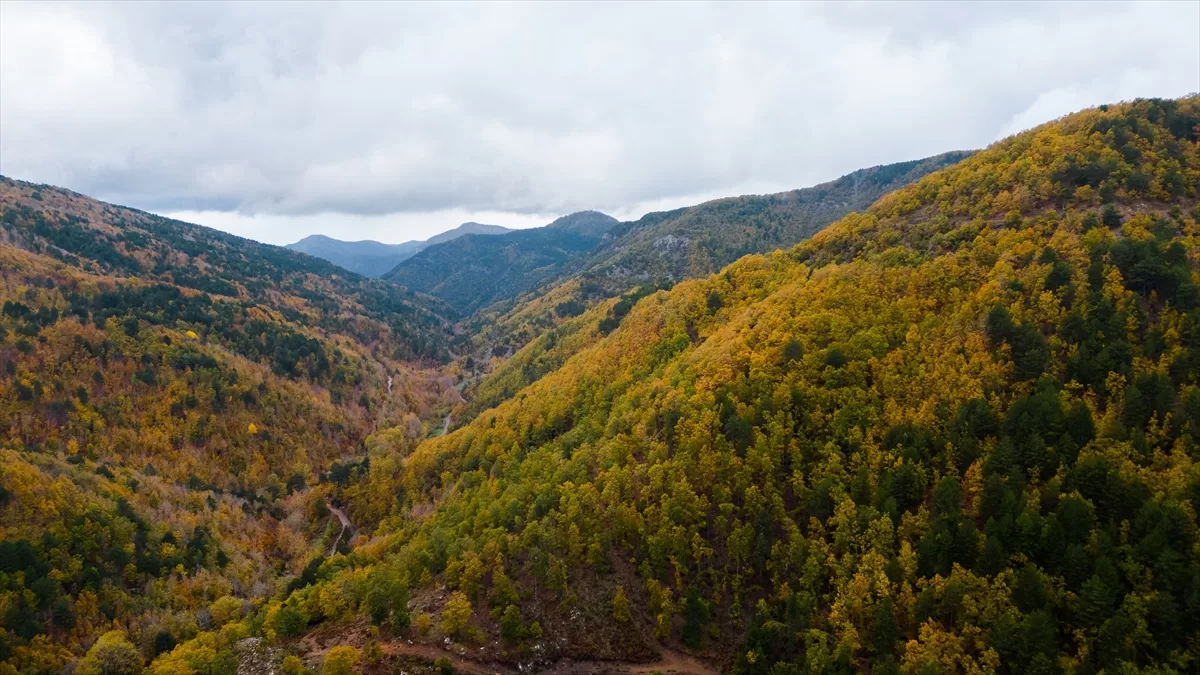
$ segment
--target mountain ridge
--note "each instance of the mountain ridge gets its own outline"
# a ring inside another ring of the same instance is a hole
[[[468,375],[447,350],[483,336],[487,311],[465,321],[446,301],[352,273],[314,257],[101,202],[62,189],[0,179],[0,673],[117,672],[153,675],[353,669],[367,673],[526,672],[571,668],[642,672],[659,664],[739,675],[837,674],[1190,672],[1200,653],[1200,96],[1100,106],[1052,121],[922,175],[825,227],[772,217],[786,200],[741,197],[650,218],[639,243],[583,275],[584,252],[520,270],[500,334],[534,333],[534,339],[494,373],[514,376],[474,415],[449,414]],[[601,214],[574,214],[530,243],[595,251],[612,243],[620,224]],[[661,238],[717,230],[734,232],[681,261],[654,248]],[[484,252],[496,250],[484,236],[469,235],[427,250]],[[809,227],[819,230],[788,247],[719,260]]]
[[[670,286],[677,281],[713,273],[744,253],[762,253],[796,244],[847,213],[867,207],[888,190],[903,186],[970,156],[970,152],[958,150],[919,160],[865,168],[816,186],[772,194],[729,197],[664,212],[651,213],[636,221],[623,223],[576,268],[549,282],[551,286],[480,309],[466,320],[474,339],[473,344],[460,346],[460,352],[471,354],[471,372],[478,377],[466,388],[467,401],[455,411],[460,422],[466,422],[563,362],[564,356],[582,340],[593,339],[601,334],[576,335],[594,324],[574,318],[601,304],[612,305],[595,323],[616,320],[644,290]],[[497,353],[513,352],[514,358],[494,367],[489,361]]]
[[[820,185],[768,195],[746,195],[715,200],[670,211],[650,213],[635,221],[620,223],[604,221],[599,235],[561,247],[550,241],[556,231],[572,231],[560,224],[525,230],[534,233],[481,245],[460,243],[458,248],[432,249],[399,263],[397,267],[380,278],[442,298],[466,316],[485,308],[491,314],[548,284],[560,283],[575,275],[584,275],[588,295],[619,295],[643,283],[667,282],[713,272],[741,255],[792,245],[847,212],[867,206],[886,191],[968,156],[969,152],[947,152],[933,157],[860,170]],[[467,267],[455,268],[455,262],[471,260]]]
[[[1079,112],[1013,137],[882,198],[863,214],[851,214],[787,251],[745,256],[718,273],[639,296],[599,341],[585,343],[562,364],[453,432],[405,450],[403,464],[362,495],[403,493],[376,540],[348,565],[273,606],[330,630],[359,615],[425,645],[469,642],[481,659],[545,669],[562,658],[620,660],[663,645],[706,657],[737,674],[856,672],[1186,672],[1200,626],[1200,560],[1196,556],[1200,441],[1200,97],[1176,101],[1142,100]],[[370,588],[400,588],[421,602],[329,611],[315,601],[354,579]]]
[[[581,211],[558,218],[546,226],[512,231],[501,237],[470,234],[430,247],[403,261],[381,278],[401,286],[441,298],[462,314],[469,314],[480,307],[530,290],[564,269],[598,244],[617,223],[616,219],[595,211]]]
[[[452,229],[435,235],[425,240],[414,240],[398,244],[386,244],[373,240],[344,241],[322,234],[311,235],[284,247],[324,259],[363,276],[378,277],[390,271],[399,263],[426,248],[468,234],[500,235],[511,232],[510,228],[473,222],[466,222]]]

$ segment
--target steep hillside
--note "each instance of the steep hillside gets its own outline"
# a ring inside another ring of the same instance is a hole
[[[391,442],[422,436],[422,422],[442,406],[445,380],[418,367],[443,355],[447,326],[441,304],[382,282],[363,279],[315,258],[100,202],[57,188],[2,179],[0,191],[0,672],[58,673],[116,624],[133,638],[136,655],[151,657],[219,621],[240,618],[253,601],[268,597],[335,540],[324,502],[365,465],[337,461],[364,455],[369,433],[398,425]]]
[[[468,235],[428,248],[401,263],[383,278],[396,284],[440,298],[457,311],[467,315],[483,306],[519,295],[560,274],[598,245],[617,221],[602,213],[586,211],[561,218],[545,227],[514,231],[502,236]]]
[[[520,237],[491,241],[463,241],[454,247],[438,248],[404,262],[382,278],[441,298],[465,315],[488,306],[486,314],[473,324],[477,328],[488,325],[519,305],[522,295],[538,288],[537,295],[578,275],[583,281],[580,301],[590,306],[595,300],[616,296],[648,283],[661,284],[711,274],[741,256],[791,246],[849,212],[863,210],[882,195],[969,156],[968,152],[953,152],[926,159],[862,169],[825,184],[777,194],[729,198],[667,212],[651,213],[636,221],[619,223],[591,212],[569,216],[545,228],[526,230]],[[587,213],[590,226],[573,232],[583,237],[560,241],[573,228],[565,226]]]
[[[641,298],[604,337],[507,401],[446,436],[427,441],[363,485],[363,498],[394,500],[395,508],[370,544],[321,566],[314,583],[267,609],[263,630],[278,637],[303,633],[315,622],[325,634],[370,620],[383,625],[380,639],[466,645],[459,653],[535,668],[561,657],[650,660],[660,644],[690,651],[736,673],[909,673],[1192,672],[1200,659],[1200,468],[1200,208],[1200,97],[1175,101],[1140,101],[1088,110],[1010,138],[832,225],[789,252],[743,258],[720,273]]]
[[[410,241],[399,244],[385,244],[372,240],[354,241],[344,241],[321,235],[312,235],[285,247],[326,260],[355,273],[369,277],[378,277],[388,272],[401,262],[430,246],[448,241],[467,234],[504,234],[511,230],[500,226],[469,222],[423,241]]]
[[[862,169],[817,186],[769,195],[754,195],[722,199],[672,211],[649,214],[636,222],[624,223],[611,232],[611,241],[593,254],[581,276],[585,293],[603,293],[609,297],[630,291],[641,284],[670,282],[711,275],[742,256],[789,247],[807,238],[844,215],[866,209],[881,196],[964,159],[970,152],[950,152],[930,158]]]
[[[249,301],[281,312],[286,319],[303,321],[331,334],[342,332],[362,343],[388,345],[394,350],[392,357],[407,359],[440,359],[446,356],[442,334],[446,327],[447,308],[440,303],[386,283],[365,279],[324,261],[214,230],[92,200],[66,190],[0,178],[0,217],[6,244],[56,259],[89,273],[166,283],[239,302]]]
[[[818,186],[771,195],[723,199],[665,213],[655,213],[614,228],[607,243],[589,255],[582,272],[550,287],[478,312],[469,321],[473,344],[459,349],[472,355],[466,371],[480,374],[466,392],[468,401],[455,412],[461,422],[466,422],[557,367],[581,345],[605,335],[604,325],[620,318],[637,297],[659,287],[665,288],[679,280],[709,275],[743,255],[791,247],[847,213],[863,210],[884,194],[962,160],[971,153],[952,152],[921,160],[863,169]],[[491,357],[516,354],[502,364],[491,362]]]

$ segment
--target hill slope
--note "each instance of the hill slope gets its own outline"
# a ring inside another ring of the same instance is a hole
[[[563,217],[544,227],[513,231],[501,237],[467,235],[426,249],[401,263],[382,278],[402,286],[440,298],[461,313],[468,314],[483,306],[521,294],[560,274],[581,257],[598,245],[618,221],[598,212],[586,211]]]
[[[504,234],[511,230],[500,226],[469,222],[423,241],[410,241],[399,244],[384,244],[373,240],[353,241],[344,241],[321,235],[312,235],[285,247],[326,260],[363,276],[378,277],[393,269],[396,265],[428,247],[468,234]]]
[[[594,236],[560,241],[570,230],[556,225],[528,230],[518,238],[465,242],[406,260],[382,278],[443,299],[464,315],[497,303],[477,325],[485,325],[512,309],[511,303],[537,288],[539,293],[582,272],[584,301],[589,304],[597,298],[618,295],[646,283],[665,283],[711,274],[744,254],[764,252],[795,244],[848,212],[864,209],[883,194],[964,158],[968,152],[953,152],[926,159],[864,169],[825,184],[778,194],[729,198],[667,212],[651,213],[636,221],[623,223],[601,219]]]
[[[1140,101],[1085,111],[1010,138],[832,225],[789,252],[744,258],[718,274],[641,298],[605,338],[580,350],[561,367],[454,433],[422,443],[387,475],[374,475],[363,495],[401,495],[379,539],[319,572],[315,583],[267,611],[267,629],[364,615],[407,639],[467,641],[473,654],[536,667],[562,656],[647,660],[659,642],[693,650],[737,673],[900,672],[905,673],[1188,672],[1200,659],[1200,558],[1197,554],[1200,440],[1200,97],[1174,101]],[[416,608],[385,600],[409,588]],[[445,582],[450,596],[429,590]]]
[[[669,212],[650,214],[635,222],[622,224],[613,230],[608,241],[582,262],[582,272],[536,292],[482,310],[468,320],[474,344],[466,350],[473,355],[468,372],[484,371],[492,354],[515,356],[483,375],[467,391],[468,401],[454,413],[464,423],[557,367],[580,346],[608,332],[602,327],[620,318],[635,299],[657,287],[668,287],[675,281],[709,275],[747,253],[763,253],[795,245],[847,213],[863,210],[884,194],[958,162],[971,153],[951,152],[930,158],[863,169],[818,186],[771,195],[727,198]]]
[[[421,436],[421,417],[432,417],[446,386],[440,378],[415,366],[442,356],[448,323],[441,304],[379,281],[364,279],[315,258],[100,202],[57,188],[0,178],[0,663],[0,672],[60,672],[115,623],[126,628],[138,653],[149,657],[191,636],[215,614],[236,620],[250,601],[270,595],[332,539],[322,500],[359,467],[337,465],[338,459],[362,455],[369,433],[398,424]]]
[[[582,274],[585,287],[599,284],[610,298],[646,283],[670,282],[711,275],[742,256],[789,247],[807,238],[848,213],[866,209],[881,196],[964,159],[970,152],[951,152],[929,158],[861,169],[821,185],[770,195],[752,195],[721,199],[667,212],[653,213],[614,229],[611,240],[593,254]]]

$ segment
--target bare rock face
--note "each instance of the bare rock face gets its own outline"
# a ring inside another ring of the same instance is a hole
[[[687,248],[691,243],[691,239],[685,236],[678,236],[674,234],[669,234],[652,241],[652,247],[658,254],[669,256],[676,256],[684,254]]]
[[[238,659],[237,675],[278,675],[281,671],[282,654],[278,648],[271,646],[260,638],[252,637],[238,641],[233,648]]]

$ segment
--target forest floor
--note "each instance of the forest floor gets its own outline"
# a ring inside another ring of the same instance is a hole
[[[659,659],[645,663],[634,663],[614,661],[572,660],[565,659],[550,665],[533,669],[514,669],[511,665],[475,661],[434,645],[399,642],[392,642],[381,645],[385,654],[412,656],[433,660],[443,657],[447,658],[454,667],[456,672],[468,675],[512,675],[519,672],[535,672],[553,675],[647,675],[658,671],[666,675],[719,675],[719,671],[714,667],[690,655],[668,649],[661,649]]]
[[[444,656],[454,666],[455,672],[467,675],[514,675],[521,672],[534,672],[552,675],[647,675],[658,672],[668,675],[720,675],[715,667],[687,654],[663,648],[657,660],[645,663],[634,663],[614,661],[574,660],[565,659],[543,667],[517,669],[505,664],[476,661],[434,645],[411,643],[397,641],[381,644],[384,654],[403,656],[415,656],[433,661]]]
[[[563,659],[546,663],[516,665],[485,660],[476,660],[463,653],[471,648],[459,643],[450,644],[447,648],[437,644],[421,643],[403,639],[384,640],[380,645],[384,658],[375,668],[367,668],[366,673],[414,672],[412,669],[398,667],[415,659],[427,662],[432,673],[437,671],[432,662],[444,657],[453,667],[456,675],[517,675],[539,673],[551,675],[649,675],[656,672],[665,675],[721,675],[717,666],[685,653],[660,646],[658,658],[643,662],[633,662],[609,660]],[[369,638],[369,630],[364,626],[342,626],[316,631],[300,639],[301,651],[312,665],[319,664],[327,650],[337,644],[363,645]]]

